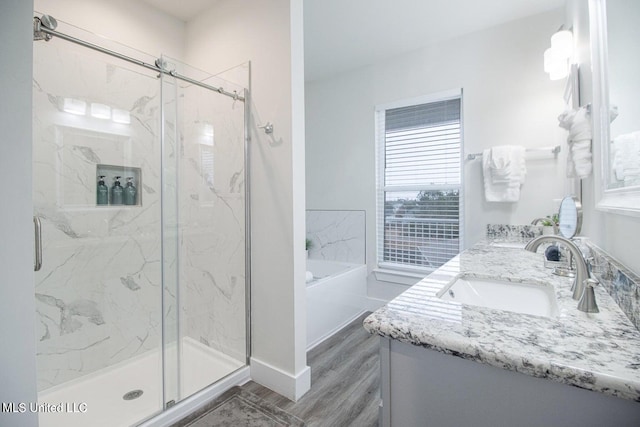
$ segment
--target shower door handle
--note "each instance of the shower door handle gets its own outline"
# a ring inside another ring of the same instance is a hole
[[[42,264],[42,241],[41,226],[41,222],[38,217],[34,216],[33,218],[35,234],[35,252],[34,271],[40,271]]]

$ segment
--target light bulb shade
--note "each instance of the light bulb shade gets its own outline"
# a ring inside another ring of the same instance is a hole
[[[567,61],[567,57],[564,56],[559,52],[553,48],[548,48],[544,53],[544,71],[548,73],[555,69],[566,67]]]
[[[110,119],[111,117],[111,109],[109,106],[102,104],[96,103],[92,103],[91,106],[91,116],[101,119]]]
[[[562,30],[555,33],[551,38],[551,48],[564,58],[568,58],[572,56],[573,50],[573,37],[571,31],[566,30]]]
[[[553,48],[549,48],[545,50],[544,55],[544,71],[548,73],[550,72],[553,67],[554,62],[554,54],[555,52],[551,49]]]
[[[551,68],[549,72],[549,76],[551,80],[559,80],[564,78],[568,76],[569,72],[569,68],[567,63],[565,59],[563,63],[554,64]]]

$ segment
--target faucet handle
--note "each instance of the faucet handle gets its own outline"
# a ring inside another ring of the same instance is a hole
[[[595,261],[594,257],[588,257],[585,259],[589,276],[589,278],[595,279],[594,269]]]
[[[599,309],[596,302],[594,288],[599,283],[596,279],[589,278],[585,280],[585,285],[583,293],[578,304],[578,310],[588,313],[598,313]]]

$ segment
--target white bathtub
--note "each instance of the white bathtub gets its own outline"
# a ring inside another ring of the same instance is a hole
[[[311,349],[336,332],[366,311],[366,265],[310,259],[307,262],[307,270],[313,274],[314,279],[307,283],[307,350]]]

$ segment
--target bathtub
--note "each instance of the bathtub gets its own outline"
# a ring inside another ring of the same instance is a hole
[[[313,280],[307,282],[306,296],[307,306],[307,350],[311,349],[326,339],[358,317],[366,311],[366,277],[367,269],[365,264],[357,264],[323,260],[309,259],[307,263],[307,270],[313,274]]]

